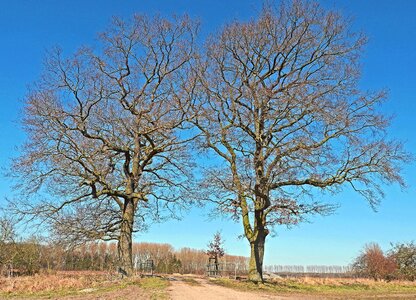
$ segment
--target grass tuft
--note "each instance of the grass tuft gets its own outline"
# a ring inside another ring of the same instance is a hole
[[[187,284],[191,286],[201,286],[201,283],[196,280],[192,278],[182,278],[181,280]]]

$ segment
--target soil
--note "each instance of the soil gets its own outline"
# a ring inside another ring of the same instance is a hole
[[[65,297],[64,298],[60,297],[56,298],[56,300],[60,299],[65,300],[94,300],[111,300],[115,299],[119,300],[140,299],[146,300],[151,298],[149,295],[145,294],[141,288],[137,286],[129,286],[122,289],[114,290],[116,291],[105,292],[97,294],[92,293],[92,294],[81,295]]]
[[[169,279],[172,281],[168,289],[170,299],[175,300],[214,300],[250,300],[257,299],[261,300],[266,299],[295,299],[297,298],[269,295],[264,295],[257,293],[246,292],[238,291],[228,288],[212,284],[209,283],[206,279],[193,277],[193,282],[188,282],[180,277],[174,277]]]
[[[170,283],[167,289],[167,299],[176,300],[236,300],[251,300],[255,299],[262,300],[294,300],[300,298],[260,294],[261,293],[239,291],[209,283],[208,279],[195,277],[177,276],[172,276],[167,278]],[[88,300],[97,299],[103,299],[107,300],[114,299],[124,299],[128,300],[139,299],[160,299],[157,297],[151,296],[137,286],[129,286],[120,290],[95,294],[94,293],[90,294],[86,293],[85,295],[70,296],[63,298],[57,298],[55,299],[74,300],[79,300],[84,299]],[[161,299],[165,299],[163,296]]]

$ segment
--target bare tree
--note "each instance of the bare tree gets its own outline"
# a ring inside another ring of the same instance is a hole
[[[285,2],[277,8],[266,7],[257,19],[247,22],[235,22],[225,27],[220,33],[209,40],[198,71],[198,89],[194,90],[200,100],[195,108],[198,115],[193,122],[202,134],[199,146],[220,158],[218,166],[207,168],[205,179],[202,184],[205,189],[205,198],[217,203],[221,212],[228,213],[242,221],[245,235],[251,247],[251,257],[249,265],[249,278],[254,281],[263,281],[262,273],[265,242],[272,226],[278,224],[297,224],[311,214],[328,214],[336,207],[316,200],[316,191],[338,192],[348,186],[366,198],[374,208],[382,195],[382,185],[389,183],[404,184],[400,174],[400,164],[408,158],[400,143],[387,139],[385,130],[390,122],[376,110],[385,97],[385,92],[372,93],[360,91],[358,87],[360,69],[359,60],[362,47],[366,41],[365,37],[350,31],[348,22],[335,12],[325,11],[314,2],[294,1]]]
[[[0,220],[0,243],[14,243],[16,238],[15,222],[11,219],[1,215]]]
[[[83,48],[70,58],[64,58],[60,50],[51,51],[46,62],[45,73],[32,89],[26,99],[23,123],[28,136],[28,140],[14,166],[13,175],[17,175],[18,187],[27,197],[20,201],[11,201],[12,206],[17,212],[50,222],[58,233],[75,242],[99,239],[107,240],[118,239],[119,264],[125,273],[132,274],[132,233],[138,229],[137,216],[144,218],[145,210],[158,217],[163,209],[172,209],[170,205],[181,199],[184,191],[188,190],[191,162],[186,150],[185,134],[179,133],[184,129],[185,113],[190,105],[181,85],[187,82],[189,64],[194,52],[193,47],[197,25],[187,17],[170,20],[157,17],[153,18],[137,15],[129,23],[115,18],[111,28],[100,36],[99,50]]]
[[[416,280],[416,244],[413,242],[408,242],[406,243],[398,243],[392,246],[389,252],[389,256],[393,258],[397,266],[397,275],[399,279],[405,279],[409,280],[414,281]]]
[[[216,232],[213,237],[213,239],[209,242],[208,246],[207,255],[208,255],[210,260],[214,259],[215,270],[218,272],[218,260],[225,255],[224,245],[224,241],[222,237],[220,232]]]
[[[6,274],[9,276],[13,276],[13,269],[15,260],[19,253],[19,238],[16,232],[16,220],[4,215],[0,217],[0,276]]]
[[[353,264],[353,271],[362,276],[370,277],[377,281],[377,280],[382,279],[392,279],[397,269],[397,265],[395,261],[393,256],[385,256],[382,250],[378,244],[374,243],[371,243],[366,245],[359,256],[355,260]]]

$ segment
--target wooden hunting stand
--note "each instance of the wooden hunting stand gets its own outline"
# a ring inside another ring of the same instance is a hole
[[[212,277],[216,277],[220,276],[220,269],[217,257],[209,257],[209,260],[207,266],[207,276]]]
[[[154,265],[154,261],[151,259],[149,259],[144,262],[145,263],[140,263],[140,273],[141,271],[143,275],[152,276],[153,276],[155,267]]]

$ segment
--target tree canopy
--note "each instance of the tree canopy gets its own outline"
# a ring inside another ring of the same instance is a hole
[[[100,35],[100,46],[98,50],[83,48],[67,59],[58,48],[50,52],[46,61],[44,74],[32,88],[26,99],[23,123],[28,136],[28,140],[14,166],[13,172],[19,176],[18,187],[30,199],[25,204],[11,202],[16,211],[49,221],[63,238],[79,243],[87,239],[115,239],[119,240],[120,264],[130,274],[132,233],[143,224],[136,216],[143,217],[147,213],[158,217],[163,208],[172,211],[171,205],[176,203],[189,188],[191,160],[187,152],[186,141],[179,132],[185,130],[184,123],[190,103],[181,86],[187,83],[189,63],[194,53],[194,39],[197,29],[196,24],[187,17],[168,19],[136,15],[130,22],[116,19],[108,30]],[[33,202],[33,192],[41,192],[41,199]]]
[[[375,208],[383,194],[382,185],[394,183],[404,186],[400,171],[401,163],[409,159],[400,142],[388,138],[386,134],[390,119],[379,112],[378,107],[385,100],[385,91],[370,92],[359,90],[360,56],[366,37],[353,32],[349,23],[336,12],[323,10],[316,2],[302,1],[284,2],[278,7],[265,7],[259,17],[246,22],[234,21],[209,40],[199,63],[198,76],[198,104],[193,121],[201,134],[199,146],[221,160],[221,164],[207,168],[202,186],[205,190],[205,198],[217,203],[220,212],[227,213],[242,221],[245,235],[251,246],[250,279],[261,282],[265,239],[274,225],[283,224],[296,224],[311,214],[327,214],[333,211],[333,205],[319,201],[315,191],[338,192],[348,187],[360,194]]]

